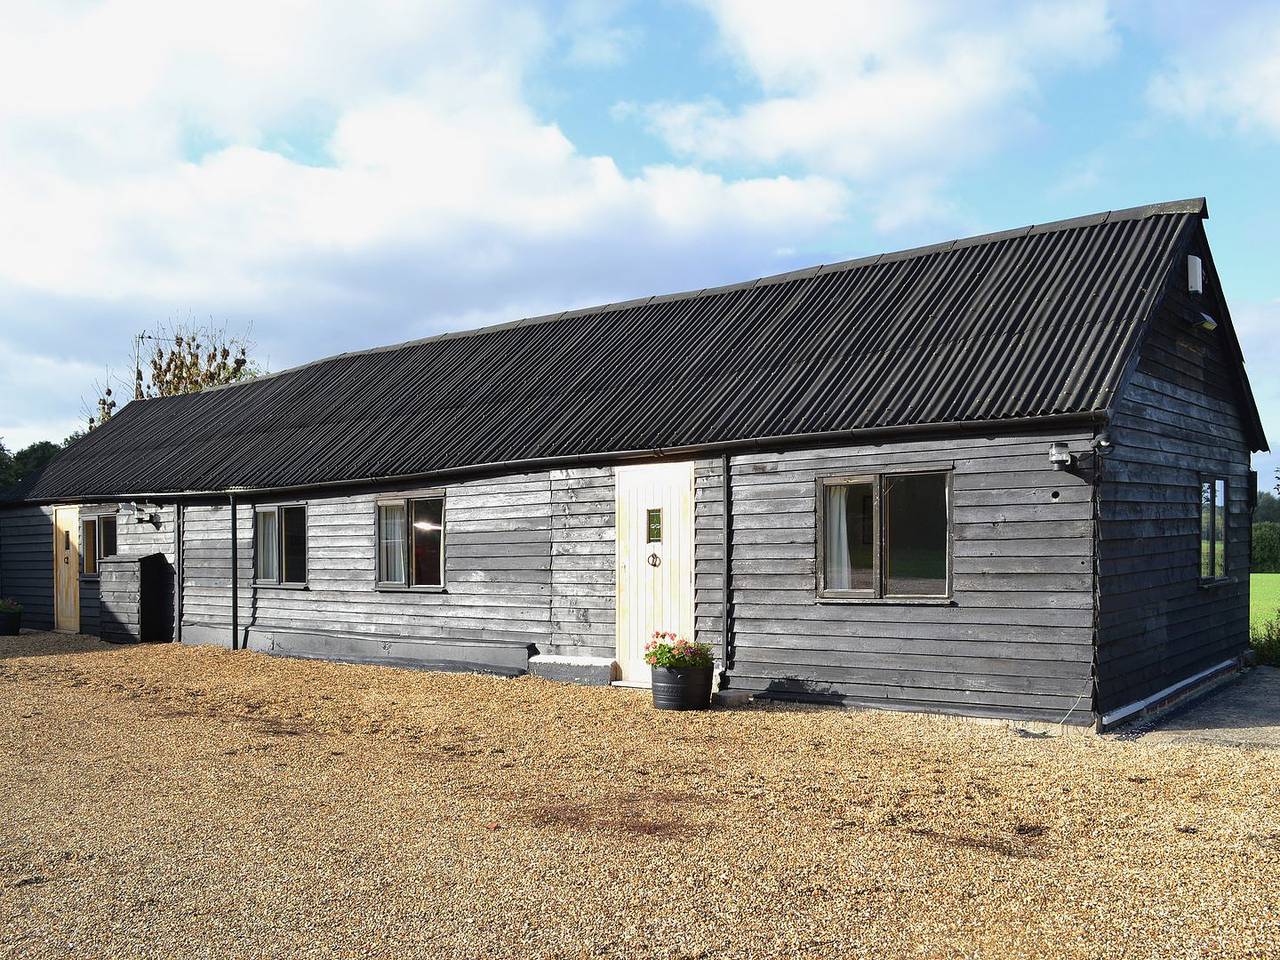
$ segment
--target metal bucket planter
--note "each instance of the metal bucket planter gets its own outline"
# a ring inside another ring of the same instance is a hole
[[[21,611],[11,612],[0,611],[0,636],[15,636],[19,634],[21,623]]]
[[[711,666],[675,668],[654,666],[652,670],[652,688],[653,706],[660,710],[697,710],[709,708],[713,670]]]

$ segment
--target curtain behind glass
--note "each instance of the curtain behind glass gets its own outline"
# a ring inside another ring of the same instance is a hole
[[[841,591],[874,592],[874,557],[875,547],[874,484],[869,482],[832,484],[825,487],[823,508],[824,526],[824,585],[826,591]]]
[[[83,521],[80,547],[82,572],[87,575],[96,575],[98,551],[97,544],[97,533],[98,525],[96,519]]]
[[[378,505],[379,577],[380,582],[402,584],[406,583],[405,559],[406,555],[406,512],[404,503],[393,503]]]
[[[852,590],[852,570],[850,559],[847,511],[849,488],[843,485],[829,485],[824,490],[824,574],[826,590]]]
[[[263,581],[277,581],[279,570],[277,520],[276,514],[274,510],[255,513],[256,533],[256,565],[255,578]]]

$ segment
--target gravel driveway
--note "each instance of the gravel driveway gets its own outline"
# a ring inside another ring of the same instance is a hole
[[[763,706],[682,716],[655,714],[642,693],[272,658],[205,648],[111,647],[83,638],[29,635],[0,642],[0,956],[491,956],[1242,957],[1280,954],[1280,756],[1270,752],[1076,737],[1042,739],[955,720]]]

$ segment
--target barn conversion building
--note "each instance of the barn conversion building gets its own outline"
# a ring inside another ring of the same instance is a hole
[[[339,356],[195,395],[133,402],[65,452],[0,508],[0,593],[24,602],[28,627],[220,644],[294,655],[643,683],[642,645],[655,628],[676,630],[714,645],[726,686],[780,697],[1105,726],[1235,664],[1247,647],[1249,514],[1256,487],[1249,454],[1267,445],[1203,227],[1203,199],[1105,213],[789,273],[736,285],[579,310]]]

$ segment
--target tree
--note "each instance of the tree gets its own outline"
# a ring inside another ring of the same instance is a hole
[[[157,327],[153,332],[136,334],[133,339],[132,384],[133,400],[141,400],[193,393],[246,379],[264,371],[249,355],[257,347],[247,334],[230,334],[225,325],[220,326],[210,323],[202,326],[189,323]],[[90,430],[114,416],[117,404],[111,385],[111,373],[108,369],[106,381],[95,385],[96,410],[87,416]]]
[[[13,474],[13,461],[12,456],[1,438],[0,441],[0,491],[4,490],[16,483],[16,480]]]
[[[1280,498],[1268,492],[1264,491],[1259,493],[1253,516],[1253,523],[1275,522],[1280,524]]]
[[[12,455],[0,440],[0,491],[9,488],[28,478],[37,474],[70,443],[77,439],[80,434],[76,433],[69,437],[61,444],[48,441],[40,441],[30,444]]]

